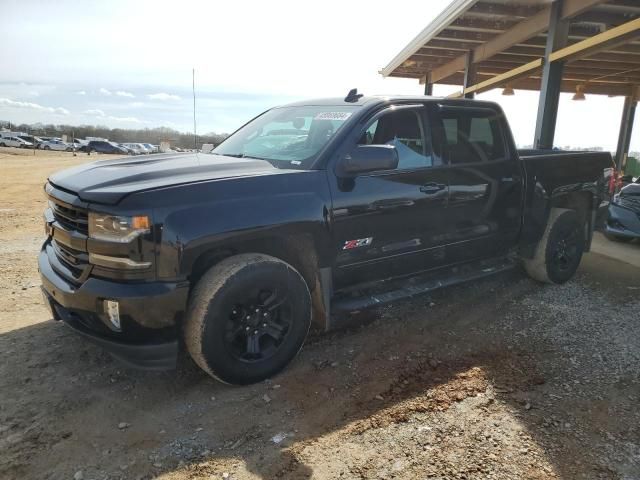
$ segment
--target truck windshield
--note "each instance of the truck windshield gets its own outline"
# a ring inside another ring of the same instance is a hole
[[[293,106],[287,107],[275,108],[266,112],[244,126],[211,152],[212,154],[263,159],[280,168],[308,169],[319,152],[344,124],[354,112],[357,106]]]

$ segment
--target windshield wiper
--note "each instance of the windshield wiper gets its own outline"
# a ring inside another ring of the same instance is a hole
[[[260,160],[265,161],[269,163],[276,168],[280,168],[275,160],[254,156],[248,155],[241,153],[224,153],[210,152],[216,155],[231,157],[236,158],[246,158]]]
[[[269,159],[240,153],[233,153],[231,154],[226,153],[217,155],[221,155],[236,158],[247,158],[261,160],[266,161],[270,161]]]

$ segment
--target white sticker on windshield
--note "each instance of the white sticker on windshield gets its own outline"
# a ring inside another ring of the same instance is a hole
[[[351,116],[351,112],[322,112],[315,115],[315,120],[328,120],[345,121]]]

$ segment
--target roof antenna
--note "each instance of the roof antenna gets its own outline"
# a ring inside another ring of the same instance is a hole
[[[195,84],[195,68],[192,68],[192,81],[193,103],[193,121],[194,129],[193,127],[194,137],[194,148],[197,152],[197,144],[196,121],[196,107]]]
[[[358,88],[352,88],[347,95],[344,100],[345,102],[354,103],[358,101],[362,96],[363,98],[363,94],[358,94],[357,89]]]

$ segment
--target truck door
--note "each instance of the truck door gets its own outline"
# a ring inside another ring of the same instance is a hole
[[[432,156],[424,105],[404,105],[388,108],[378,113],[362,126],[353,137],[350,145],[344,146],[347,152],[358,144],[383,145],[394,145],[398,153],[399,161],[397,169],[363,174],[353,177],[330,176],[333,206],[331,214],[336,260],[334,279],[336,288],[356,283],[402,275],[440,265],[445,260],[441,246],[442,228],[448,193],[447,171],[441,160]]]
[[[515,245],[521,224],[523,188],[520,162],[515,152],[510,152],[506,135],[506,124],[502,113],[489,107],[446,106],[440,105],[433,119],[436,149],[449,165],[449,198],[446,227],[447,249],[446,255],[451,259],[462,261],[502,254]]]

